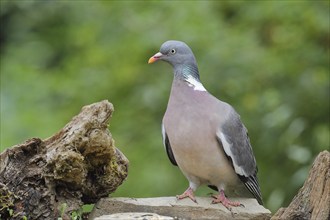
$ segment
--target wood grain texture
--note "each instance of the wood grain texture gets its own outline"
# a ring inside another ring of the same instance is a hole
[[[287,208],[282,208],[278,210],[272,218],[272,220],[277,220],[281,219],[290,220],[299,219],[326,220],[330,219],[330,155],[329,151],[322,151],[317,157],[314,162],[307,178],[303,186]]]

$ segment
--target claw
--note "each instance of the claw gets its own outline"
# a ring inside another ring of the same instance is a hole
[[[189,187],[183,194],[179,195],[176,196],[176,198],[180,200],[188,197],[189,198],[194,202],[197,203],[197,201],[194,195],[194,194],[193,190]]]
[[[230,207],[236,207],[241,206],[239,207],[244,207],[244,205],[239,202],[233,202],[226,198],[226,197],[223,190],[220,190],[220,191],[219,195],[213,196],[211,196],[215,199],[212,202],[212,204],[222,203],[222,205],[230,211],[233,209]]]

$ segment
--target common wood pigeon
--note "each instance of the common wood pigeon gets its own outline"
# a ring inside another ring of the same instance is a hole
[[[148,63],[153,63],[159,60],[167,62],[173,66],[174,72],[174,77],[167,108],[162,123],[162,128],[163,142],[168,156],[172,164],[178,166],[189,182],[189,188],[182,194],[177,196],[178,200],[188,197],[196,203],[194,192],[200,185],[205,184],[211,188],[218,191],[219,195],[214,196],[212,203],[222,203],[227,209],[231,210],[230,206],[240,206],[240,202],[233,202],[226,198],[225,192],[233,192],[239,196],[250,197],[254,196],[257,200],[259,204],[263,204],[257,176],[257,167],[246,128],[242,123],[238,114],[231,105],[219,100],[212,95],[205,89],[200,80],[197,64],[192,50],[183,42],[171,40],[162,44],[160,51],[150,58]]]

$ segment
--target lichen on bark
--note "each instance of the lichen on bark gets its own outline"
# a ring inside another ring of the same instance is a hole
[[[108,124],[114,110],[112,104],[106,100],[83,107],[80,113],[76,116],[56,134],[45,140],[34,138],[28,140],[24,143],[12,147],[0,154],[0,180],[1,188],[1,198],[0,217],[7,219],[22,219],[23,215],[30,219],[55,219],[61,216],[64,219],[68,219],[71,212],[78,209],[84,204],[93,203],[115,191],[120,184],[126,179],[128,170],[128,160],[115,146],[110,132],[108,128]],[[61,207],[66,204],[65,210],[61,214]]]

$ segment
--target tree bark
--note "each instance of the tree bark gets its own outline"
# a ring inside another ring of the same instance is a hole
[[[111,134],[108,129],[108,123],[114,110],[112,104],[105,100],[82,108],[81,112],[70,121],[66,126],[53,136],[45,140],[34,138],[28,140],[24,143],[12,147],[0,154],[0,219],[21,219],[25,216],[29,219],[56,219],[60,216],[64,219],[69,219],[72,212],[79,209],[83,204],[94,203],[103,197],[107,197],[112,192],[126,179],[128,170],[128,160],[115,146]]]
[[[325,220],[330,219],[330,155],[329,151],[322,151],[317,157],[314,162],[307,178],[303,186],[288,207],[279,209],[276,213],[271,219],[272,220],[284,219],[287,220],[303,220],[307,219],[318,220]]]

